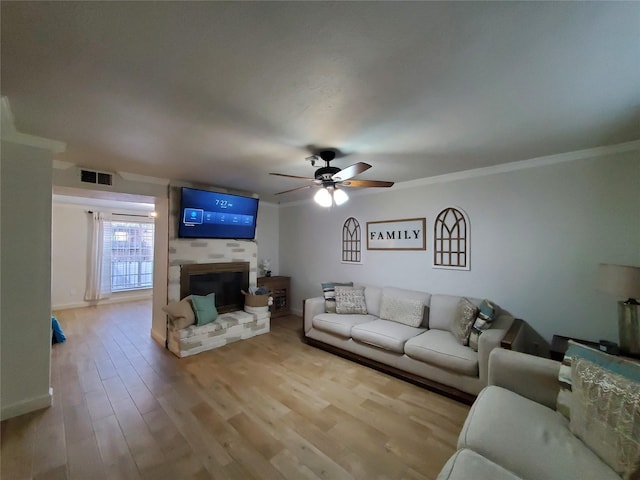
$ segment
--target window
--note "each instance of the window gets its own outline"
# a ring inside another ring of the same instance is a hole
[[[434,267],[470,270],[468,243],[469,241],[469,225],[467,215],[462,211],[453,207],[449,207],[441,211],[437,217],[434,226]]]
[[[123,222],[111,222],[110,236],[111,270],[111,291],[115,292],[127,290],[151,288],[153,284],[154,227],[154,223],[137,223],[121,221]]]
[[[342,263],[361,263],[361,230],[359,222],[353,217],[349,217],[344,223],[342,233]]]

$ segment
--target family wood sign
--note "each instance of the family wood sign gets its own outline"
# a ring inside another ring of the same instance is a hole
[[[426,250],[426,218],[414,218],[407,219],[367,222],[367,250]]]

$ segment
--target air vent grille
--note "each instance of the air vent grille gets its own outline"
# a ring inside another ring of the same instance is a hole
[[[81,170],[81,181],[87,183],[97,183],[97,171]]]
[[[103,185],[107,185],[111,186],[112,184],[112,175],[107,173],[98,173],[98,182],[96,183]]]
[[[88,183],[104,185],[109,186],[113,185],[113,175],[110,173],[99,172],[91,170],[81,169],[81,182]]]

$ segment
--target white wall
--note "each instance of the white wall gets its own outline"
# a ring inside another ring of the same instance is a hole
[[[458,294],[492,299],[515,315],[524,319],[548,341],[555,333],[592,340],[605,339],[617,341],[617,317],[615,300],[595,290],[597,265],[601,262],[640,265],[640,188],[640,154],[637,151],[446,182],[353,196],[347,204],[327,210],[310,203],[282,207],[280,213],[280,272],[292,276],[292,304],[299,312],[304,298],[321,295],[320,281],[335,280],[395,286],[438,293]],[[363,251],[363,265],[340,264],[340,240],[343,221],[350,216],[356,217],[362,226],[365,239],[367,221],[422,217],[427,218],[427,252]],[[456,206],[468,212],[471,226],[471,271],[432,269],[433,222],[437,214],[446,206]]]
[[[126,202],[122,202],[120,207],[109,209],[87,205],[59,203],[54,203],[52,209],[52,265],[51,308],[55,310],[88,306],[95,303],[85,302],[84,297],[86,287],[89,256],[91,220],[88,210],[98,210],[107,212],[130,213],[138,216],[143,212],[126,209]],[[152,289],[144,290],[121,292],[111,294],[109,298],[96,302],[102,304],[148,298],[152,297]],[[118,217],[134,221],[139,219],[136,217]]]
[[[0,415],[2,419],[21,414],[50,405],[51,399],[49,392],[50,379],[51,321],[50,311],[51,249],[51,153],[45,150],[2,141],[2,152],[0,182],[1,227],[0,248],[1,255],[0,318],[1,341],[0,360]]]
[[[279,230],[280,226],[278,205],[265,202],[260,202],[257,222],[256,235],[256,241],[258,245],[258,276],[263,275],[260,266],[263,259],[270,259],[271,263],[272,275],[279,275]]]

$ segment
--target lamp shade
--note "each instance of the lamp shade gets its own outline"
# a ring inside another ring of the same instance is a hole
[[[598,271],[598,290],[610,294],[619,298],[640,298],[640,267],[627,266],[611,264],[600,264]]]

